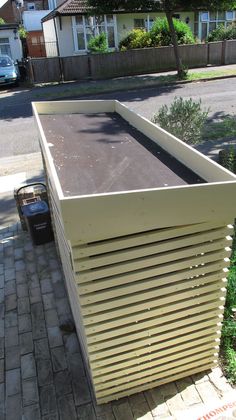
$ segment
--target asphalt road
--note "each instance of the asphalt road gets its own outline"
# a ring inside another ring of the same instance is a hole
[[[90,99],[101,98],[114,98],[119,100],[124,103],[132,109],[144,116],[150,118],[159,109],[162,104],[169,104],[173,101],[174,97],[192,98],[195,100],[201,99],[203,108],[210,108],[210,117],[217,117],[223,114],[236,114],[236,102],[235,98],[236,88],[236,78],[231,78],[222,80],[203,82],[198,82],[187,84],[183,84],[121,92],[89,96]],[[32,115],[31,101],[38,100],[40,95],[40,100],[46,100],[49,92],[56,91],[60,100],[60,92],[64,85],[51,87],[28,89],[14,89],[6,91],[0,90],[0,158],[32,153],[39,151],[37,133]]]

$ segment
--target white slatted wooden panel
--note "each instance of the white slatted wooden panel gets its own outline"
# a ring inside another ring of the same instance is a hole
[[[206,365],[212,366],[217,356],[224,302],[227,268],[229,263],[232,226],[223,226],[219,223],[204,223],[161,229],[95,242],[72,248],[73,262],[78,293],[78,299],[82,314],[94,390],[99,402],[105,402],[155,385],[172,381],[174,376],[183,377],[190,368],[190,372],[203,370]]]
[[[55,199],[51,199],[60,251],[73,313],[76,318],[76,325],[86,363],[91,375],[94,390],[98,403],[105,402],[168,382],[205,369],[216,364],[224,302],[227,268],[229,263],[232,226],[223,226],[219,223],[206,223],[168,228],[100,241],[70,248],[63,230],[63,221]]]

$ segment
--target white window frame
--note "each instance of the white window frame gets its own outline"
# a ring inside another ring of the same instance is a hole
[[[78,25],[76,22],[76,16],[72,16],[72,25],[73,33],[74,45],[74,49],[75,53],[84,53],[88,52],[88,46],[86,32],[86,24],[85,17],[86,16],[82,15],[82,25]],[[117,27],[116,15],[112,15],[113,17],[113,22],[112,24],[107,22],[107,15],[104,15],[104,23],[106,36],[108,33],[107,28],[109,27],[113,27],[114,31],[114,36],[115,46],[116,50],[118,46]],[[83,29],[84,39],[85,48],[83,49],[79,49],[78,47],[77,28],[79,27]],[[98,33],[97,28],[95,27],[96,36]],[[94,22],[94,15],[92,18]]]
[[[9,37],[0,37],[0,54],[1,54],[1,46],[8,46],[9,48],[9,54],[7,54],[11,57],[12,57],[11,48],[10,41]],[[1,42],[1,40],[8,40],[4,42]]]
[[[204,22],[209,22],[210,18],[210,13],[208,12],[200,12],[200,21],[206,23]],[[204,16],[205,14],[205,18]]]
[[[199,12],[199,19],[198,26],[199,24],[198,35],[199,39],[202,40],[202,23],[207,24],[207,35],[209,35],[210,29],[209,31],[210,26],[210,22],[211,23],[223,24],[226,28],[228,22],[233,22],[235,18],[235,12],[233,11],[227,11],[226,10],[224,19],[219,19],[219,11],[217,11],[216,14],[216,19],[210,19],[210,12],[204,12]],[[208,13],[208,20],[202,20],[202,14],[204,13],[204,14]],[[232,13],[232,19],[227,19],[227,13]]]
[[[233,21],[235,18],[235,12],[233,11],[226,11],[225,15],[225,19],[228,23],[228,21]],[[229,17],[229,14],[231,14],[231,17]]]

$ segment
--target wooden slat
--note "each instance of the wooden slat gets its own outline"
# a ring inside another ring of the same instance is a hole
[[[123,284],[130,283],[133,281],[143,280],[143,279],[161,275],[168,273],[172,273],[180,270],[189,269],[191,277],[191,269],[199,266],[205,264],[218,261],[219,265],[219,270],[229,266],[229,261],[230,251],[220,250],[203,255],[195,256],[177,261],[172,262],[172,261],[167,264],[162,264],[142,269],[127,273],[123,273],[119,275],[115,275],[108,277],[105,279],[96,279],[90,284],[86,283],[83,290],[86,292],[100,290],[116,286]],[[83,283],[83,279],[82,274],[80,274],[78,280],[79,283]]]
[[[166,286],[163,284],[159,285],[157,277],[156,282],[156,287],[145,289],[138,292],[128,293],[124,296],[120,297],[113,296],[112,299],[107,299],[104,296],[104,300],[100,299],[101,301],[97,301],[95,306],[93,301],[91,304],[87,299],[80,298],[80,301],[83,307],[83,311],[84,315],[93,314],[99,312],[106,311],[115,307],[119,307],[129,305],[136,302],[141,302],[144,300],[152,299],[179,292],[179,291],[184,290],[202,285],[213,283],[217,283],[215,287],[220,287],[218,281],[222,281],[222,272],[214,272],[214,273],[199,277],[191,279],[185,279],[181,281],[169,284]],[[224,288],[224,283],[220,286]]]
[[[116,393],[128,389],[142,385],[145,387],[145,382],[150,382],[156,381],[158,379],[164,378],[170,375],[170,371],[174,376],[174,374],[186,369],[186,370],[192,367],[197,367],[201,363],[204,365],[211,362],[216,358],[213,351],[211,355],[209,352],[204,352],[200,354],[196,354],[195,356],[185,357],[185,359],[176,366],[174,362],[166,366],[167,370],[160,372],[159,366],[157,369],[157,373],[154,373],[149,376],[147,375],[144,383],[144,378],[133,380],[127,381],[126,383],[122,382],[122,385],[115,386],[111,390],[111,384],[108,385],[107,389],[105,389],[100,385],[95,387],[96,393],[98,398],[103,397],[112,393]]]
[[[97,400],[98,404],[102,404],[114,400],[138,393],[142,391],[148,390],[155,387],[178,380],[179,379],[201,372],[203,372],[215,367],[217,362],[214,359],[207,362],[198,364],[197,366],[191,366],[186,369],[182,369],[180,373],[172,374],[171,375],[148,383],[133,387],[123,391],[115,392],[111,389],[111,394],[100,398],[97,394]]]
[[[220,247],[231,246],[231,238],[227,234],[227,229],[222,230],[218,230],[185,236],[177,239],[173,239],[162,241],[159,243],[153,243],[148,245],[130,248],[120,251],[116,251],[91,257],[80,259],[75,259],[75,269],[85,270],[90,269],[121,262],[128,261],[133,259],[146,257],[152,255],[160,254],[181,248],[192,247],[197,244],[201,244],[203,251],[210,241],[217,241]]]
[[[103,267],[87,271],[80,271],[80,277],[81,281],[89,281],[100,278],[108,277],[112,275],[116,275],[121,273],[125,273],[136,270],[141,269],[147,268],[155,265],[169,263],[168,261],[185,260],[189,257],[192,257],[201,254],[207,254],[215,251],[219,251],[224,252],[227,245],[226,240],[220,240],[208,244],[188,247],[183,249],[167,252],[162,254],[158,256],[154,255],[143,258],[141,258],[127,262],[115,264],[113,264]],[[228,249],[228,255],[230,255],[230,249]]]
[[[117,369],[126,367],[131,366],[136,362],[143,359],[145,361],[149,357],[154,357],[156,353],[163,349],[167,350],[182,344],[183,343],[187,346],[185,347],[191,346],[191,342],[197,339],[213,336],[215,337],[211,343],[215,342],[218,346],[220,339],[220,328],[216,332],[216,325],[214,325],[209,327],[201,329],[197,328],[189,334],[189,330],[185,333],[186,330],[184,329],[183,333],[178,336],[174,336],[154,344],[148,348],[140,348],[135,351],[130,351],[125,353],[123,358],[121,359],[119,354],[115,356],[109,357],[105,357],[99,360],[90,360],[91,366],[94,372],[98,369],[102,369],[107,368],[108,371],[115,370],[117,365]]]
[[[200,263],[192,266],[188,265],[182,269],[174,271],[172,264],[169,274],[158,275],[158,268],[155,269],[156,277],[147,274],[147,270],[133,274],[134,273],[129,273],[128,277],[123,275],[115,277],[116,282],[111,277],[97,282],[94,281],[80,286],[79,281],[79,275],[77,279],[79,294],[82,300],[84,295],[90,294],[87,297],[91,303],[101,300],[104,295],[104,298],[111,298],[116,296],[120,296],[124,294],[128,294],[131,289],[134,293],[146,288],[152,288],[157,282],[161,285],[170,282],[170,283],[214,272],[221,271],[223,274],[223,269],[228,266],[228,261],[218,260],[208,263],[204,262],[201,257]],[[128,280],[125,282],[125,278]],[[150,274],[149,270],[148,274]]]
[[[149,331],[149,329],[156,325],[156,317],[145,320],[129,324],[119,328],[118,327],[111,330],[110,329],[90,335],[87,335],[87,343],[92,344],[119,336],[125,336],[129,334],[143,330]],[[187,302],[186,308],[176,311],[173,307],[173,312],[169,312],[162,314],[158,316],[158,323],[163,324],[171,322],[174,320],[189,316],[190,316],[194,313],[205,313],[206,315],[213,312],[216,314],[220,314],[224,312],[224,307],[219,305],[223,303],[218,301],[218,308],[216,301],[208,301],[201,304],[201,306],[189,306]]]
[[[137,246],[143,246],[147,244],[153,243],[183,236],[190,235],[202,232],[210,232],[216,230],[222,231],[221,237],[233,234],[233,225],[223,226],[221,222],[208,222],[206,223],[198,223],[189,225],[175,226],[168,228],[159,229],[150,231],[127,235],[123,237],[113,238],[84,245],[79,246],[73,245],[73,254],[74,258],[82,258],[89,256],[125,249]]]
[[[104,332],[108,331],[108,332],[112,337],[114,329],[121,327],[125,327],[145,320],[149,320],[166,314],[166,306],[158,306],[147,310],[141,311],[137,313],[131,314],[127,314],[127,316],[123,318],[113,319],[107,319],[102,322],[98,324],[91,324],[86,326],[86,330],[87,336],[100,332]],[[220,289],[200,296],[195,296],[193,301],[192,296],[184,300],[176,301],[174,305],[169,305],[168,310],[169,313],[181,310],[190,307],[194,304],[195,305],[200,305],[205,302],[215,302],[216,307],[217,309],[220,305],[224,305],[224,298]],[[194,307],[193,310],[197,311],[196,307]]]
[[[204,283],[204,277],[210,274],[223,277],[226,274],[222,271],[223,267],[219,270],[219,262],[199,266],[196,268],[181,270],[173,273],[169,273],[165,275],[148,278],[141,281],[133,282],[130,284],[126,284],[108,289],[100,291],[94,291],[90,293],[84,293],[85,288],[78,286],[78,290],[81,304],[84,305],[89,304],[93,304],[105,300],[116,298],[143,291],[148,290],[168,284],[174,284],[178,282],[185,281],[187,282],[188,280],[198,276]]]
[[[198,336],[199,332],[191,334],[191,340],[188,335],[186,342],[186,338],[178,342],[178,338],[176,338],[164,343],[159,343],[159,347],[156,346],[156,352],[147,353],[142,356],[132,358],[113,364],[108,363],[98,367],[99,362],[92,362],[93,376],[94,377],[110,373],[115,376],[116,371],[125,370],[146,362],[148,362],[154,359],[159,357],[162,352],[166,355],[174,353],[178,351],[200,345],[201,344],[208,343],[209,348],[220,345],[218,341],[219,337],[219,334],[206,332],[202,332],[200,337]]]
[[[140,352],[142,354],[147,352],[147,347],[150,352],[153,351],[152,345],[154,346],[158,343],[178,336],[179,335],[191,334],[193,331],[210,328],[215,326],[214,332],[220,329],[220,325],[217,325],[217,321],[216,317],[210,319],[202,321],[202,320],[197,323],[193,324],[183,323],[180,330],[174,330],[166,331],[151,337],[141,339],[138,343],[131,342],[124,345],[112,348],[103,349],[102,351],[97,351],[91,352],[91,346],[89,346],[89,353],[90,361],[96,360],[103,359],[107,357],[111,357],[110,362],[114,364],[116,355],[118,355],[119,360],[125,359],[127,356],[127,352],[131,353],[135,356]]]
[[[184,360],[184,358],[193,355],[194,357],[202,352],[210,354],[217,354],[219,346],[215,345],[216,346],[212,345],[212,342],[206,342],[203,344],[195,342],[194,346],[186,349],[183,345],[172,350],[171,354],[167,355],[165,351],[161,351],[157,354],[155,360],[154,357],[151,361],[144,363],[138,363],[134,366],[124,370],[114,371],[108,374],[105,374],[103,369],[99,375],[97,371],[95,376],[93,376],[93,382],[96,387],[100,385],[106,387],[108,382],[110,387],[111,386],[126,382],[129,375],[133,380],[137,378],[145,377],[152,368],[153,372],[155,368],[159,372],[166,369],[166,368],[172,361],[175,367],[179,362],[179,360]]]
[[[216,284],[212,283],[214,284],[206,285],[185,291],[178,292],[178,293],[162,297],[158,301],[155,299],[140,303],[136,303],[129,307],[121,308],[116,308],[107,312],[84,316],[84,324],[86,325],[103,321],[107,319],[108,315],[113,318],[122,317],[126,314],[128,315],[134,313],[144,310],[148,310],[151,308],[162,305],[167,305],[167,308],[170,304],[174,304],[176,301],[185,299],[191,297],[193,297],[213,291],[217,290]],[[221,290],[223,296],[225,294],[225,290]],[[220,281],[218,285],[218,290],[220,287]],[[82,312],[83,314],[83,307]]]
[[[192,325],[192,329],[194,329],[194,324],[203,321],[207,318],[205,313],[198,315],[200,314],[193,313],[192,316],[187,317],[178,319],[174,321],[168,323],[168,325],[159,323],[157,322],[155,326],[149,329],[134,333],[131,335],[126,335],[121,337],[109,339],[105,340],[105,341],[89,345],[89,353],[97,352],[109,349],[108,351],[112,354],[123,351],[123,344],[127,349],[136,348],[142,345],[151,344],[155,342],[155,340],[160,341],[161,339],[162,333],[166,333],[166,329],[171,334],[173,330],[179,331],[183,327]],[[213,319],[215,320],[215,323],[220,322],[220,317],[219,319],[220,313],[216,312],[210,312],[207,319],[211,324]]]

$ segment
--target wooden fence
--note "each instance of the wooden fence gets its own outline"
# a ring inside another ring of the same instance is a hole
[[[29,66],[30,78],[33,83],[41,83],[91,79],[96,80],[117,77],[174,70],[176,67],[174,53],[172,45],[166,47],[150,48],[131,50],[124,52],[115,52],[107,54],[100,54],[82,55],[67,57],[33,58],[29,58]],[[183,64],[188,68],[203,67],[209,65],[219,65],[236,63],[236,40],[227,40],[229,41],[216,42],[204,44],[190,45],[180,45],[180,53]]]

